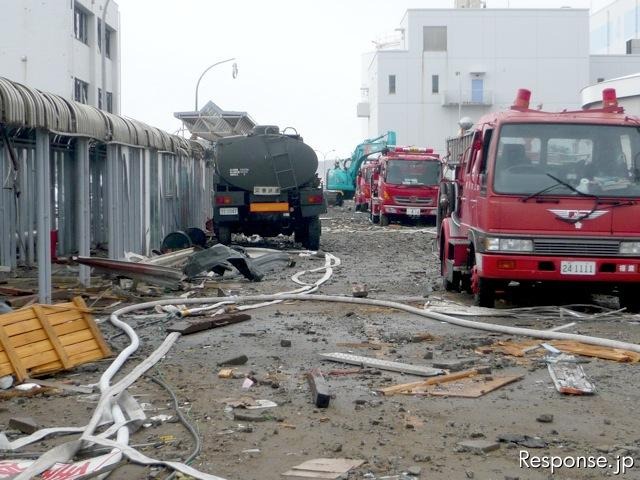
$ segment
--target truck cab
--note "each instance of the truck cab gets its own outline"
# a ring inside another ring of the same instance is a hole
[[[464,288],[473,293],[479,306],[493,307],[496,296],[513,281],[526,285],[545,283],[549,285],[567,284],[594,292],[614,293],[619,296],[621,306],[630,311],[640,311],[640,128],[640,118],[624,115],[611,88],[603,92],[603,109],[555,113],[529,109],[530,91],[521,89],[511,110],[485,115],[465,138],[471,137],[470,145],[465,149],[456,172],[454,205],[449,216],[442,220],[438,237],[444,287],[449,290]]]
[[[397,147],[389,150],[379,157],[375,170],[377,174],[377,181],[373,183],[372,194],[370,204],[371,218],[373,222],[385,226],[394,220],[422,219],[435,216],[437,212],[438,195],[441,172],[441,162],[438,154],[434,153],[433,149],[422,149],[411,147]]]

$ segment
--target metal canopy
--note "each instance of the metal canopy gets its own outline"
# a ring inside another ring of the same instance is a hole
[[[173,113],[175,117],[180,119],[193,136],[211,141],[215,141],[221,138],[229,136],[248,134],[257,123],[249,116],[247,112],[229,111],[223,110],[213,102],[209,101],[200,111],[180,112]]]

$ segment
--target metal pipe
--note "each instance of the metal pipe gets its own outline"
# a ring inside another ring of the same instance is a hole
[[[36,132],[36,158],[37,224],[38,235],[37,248],[39,303],[51,304],[51,238],[50,234],[51,228],[51,213],[50,156],[49,133],[39,128]]]

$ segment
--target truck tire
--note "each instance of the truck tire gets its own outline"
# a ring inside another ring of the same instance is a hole
[[[369,215],[369,219],[371,223],[376,224],[378,224],[380,220],[380,216],[378,215],[374,215],[372,211],[370,211]]]
[[[460,273],[454,271],[452,277],[454,281],[448,281],[447,267],[447,263],[446,263],[448,256],[444,249],[444,240],[441,240],[440,251],[441,268],[442,284],[445,291],[459,291],[460,279]]]
[[[301,228],[296,228],[294,231],[294,241],[295,243],[299,243],[305,245],[307,240],[307,229],[306,224]]]
[[[494,308],[495,304],[495,285],[491,280],[483,278],[479,278],[474,296],[474,301],[477,306],[489,308]]]
[[[303,243],[304,247],[310,250],[316,251],[320,248],[321,227],[321,223],[319,217],[315,216],[309,218],[306,223],[306,237]]]
[[[620,308],[625,308],[627,312],[632,313],[636,313],[640,312],[640,292],[632,287],[628,286],[619,287],[620,289],[618,296],[619,298]]]
[[[380,225],[383,226],[388,226],[390,222],[389,219],[390,218],[386,215],[381,213],[380,216]]]
[[[231,245],[231,236],[232,236],[230,227],[225,225],[220,225],[216,227],[216,235],[218,242],[224,245]]]

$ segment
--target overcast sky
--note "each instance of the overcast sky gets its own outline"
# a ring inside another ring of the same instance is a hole
[[[453,0],[188,0],[117,0],[121,12],[122,113],[174,133],[181,123],[172,117],[174,111],[194,110],[195,85],[200,73],[210,64],[231,57],[236,57],[239,71],[238,78],[232,79],[231,64],[218,65],[204,76],[199,90],[200,106],[210,99],[224,109],[246,111],[259,123],[295,127],[310,146],[324,152],[336,149],[326,157],[346,157],[363,138],[363,120],[356,117],[356,104],[360,97],[360,62],[362,53],[373,49],[372,40],[394,31],[407,8],[427,8],[452,7]],[[486,0],[489,8],[561,7],[566,6],[599,9],[611,0]]]

